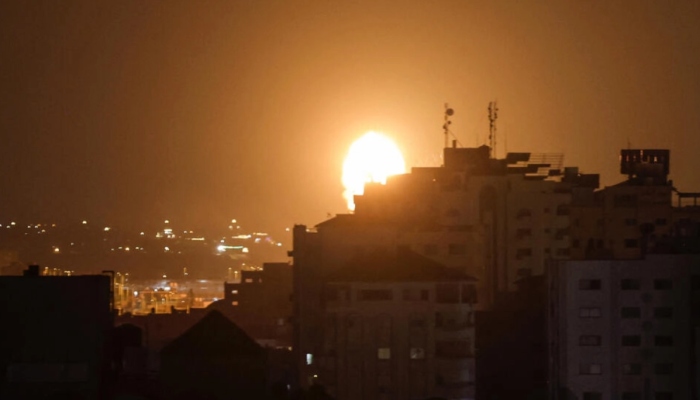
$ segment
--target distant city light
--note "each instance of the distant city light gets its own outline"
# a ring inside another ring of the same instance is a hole
[[[167,246],[165,246],[164,249],[166,252],[171,250],[170,249],[168,246]]]
[[[140,235],[143,236],[146,234],[144,232],[140,232]]]
[[[169,224],[169,220],[166,219],[164,222],[165,224]]]
[[[86,225],[87,223],[86,219],[85,221],[84,219],[82,222],[83,225]]]
[[[232,219],[231,222],[233,224],[237,223],[237,220],[236,219]]]
[[[17,224],[15,222],[11,222],[11,225],[14,226]]]
[[[243,247],[242,252],[245,253],[249,253],[249,249],[247,247]]]
[[[106,232],[111,230],[111,228],[110,227],[106,227],[105,226],[104,231],[106,231]]]

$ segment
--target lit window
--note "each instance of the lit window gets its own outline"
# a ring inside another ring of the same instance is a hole
[[[413,359],[424,359],[425,357],[425,352],[424,348],[420,348],[416,347],[415,348],[411,348],[410,353],[410,358]]]
[[[231,293],[234,294],[238,294],[238,290],[232,290]]]
[[[390,348],[379,348],[378,351],[378,359],[387,360],[391,358],[391,352]]]
[[[307,353],[306,356],[306,364],[308,365],[312,365],[313,363],[313,354],[309,353]]]
[[[232,304],[234,306],[238,306],[239,305],[238,301],[233,301]]]

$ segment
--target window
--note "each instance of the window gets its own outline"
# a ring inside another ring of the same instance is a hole
[[[637,363],[632,363],[628,364],[624,364],[623,367],[623,373],[626,375],[641,375],[641,371],[642,367],[641,364]]]
[[[424,359],[425,357],[425,349],[420,347],[414,347],[410,349],[410,359],[416,360],[417,359]]]
[[[672,284],[672,280],[666,279],[655,279],[654,282],[654,289],[657,290],[671,290],[673,285]]]
[[[252,283],[253,281],[253,279],[251,278],[247,278],[243,281],[246,283]]]
[[[458,244],[451,243],[448,247],[448,253],[451,255],[465,255],[466,253],[466,245],[464,244]]]
[[[627,248],[637,248],[638,246],[638,240],[636,239],[625,239],[624,242],[624,246]]]
[[[520,259],[520,258],[533,256],[532,255],[532,249],[530,248],[518,248],[516,252],[516,258]]]
[[[451,283],[441,283],[436,284],[435,295],[435,301],[440,304],[459,304],[460,294],[459,285]]]
[[[621,341],[622,346],[629,347],[637,347],[641,345],[641,336],[637,335],[623,335]]]
[[[238,294],[238,290],[231,290],[231,294]]]
[[[477,296],[476,289],[475,285],[467,284],[461,284],[461,303],[477,303]]]
[[[438,248],[437,244],[425,244],[424,247],[424,253],[429,256],[433,256],[438,254]]]
[[[532,232],[531,229],[523,228],[519,229],[517,229],[516,233],[516,237],[519,239],[532,236]]]
[[[232,305],[234,306],[238,306],[239,304],[239,302],[237,301],[232,301]]]
[[[582,346],[600,346],[602,341],[601,336],[597,335],[581,335],[579,338],[579,345]]]
[[[583,392],[583,395],[582,400],[602,400],[602,393],[600,392]]]
[[[602,369],[601,364],[581,364],[579,367],[579,371],[580,375],[599,375],[602,373]]]
[[[403,301],[428,301],[428,290],[414,289],[416,288],[410,289],[403,289]]]
[[[621,398],[621,400],[642,400],[641,392],[623,392]]]
[[[359,300],[366,301],[381,301],[392,300],[392,290],[380,290],[374,289],[372,290],[369,289],[365,290],[359,290]]]
[[[602,286],[601,280],[597,279],[583,279],[579,280],[579,289],[582,290],[600,290]]]
[[[307,353],[306,356],[306,365],[312,365],[313,363],[313,354],[309,353]]]
[[[440,340],[435,342],[435,356],[439,358],[462,358],[472,356],[471,351],[470,342],[465,340]]]
[[[601,317],[601,309],[597,307],[583,307],[585,308],[580,308],[579,315],[582,318],[597,318]]]
[[[625,307],[621,308],[621,318],[641,318],[641,311],[639,307]]]
[[[654,318],[662,319],[666,319],[673,318],[673,308],[671,307],[656,307],[658,308],[654,308]]]
[[[516,216],[518,219],[526,217],[530,217],[532,214],[530,209],[529,209],[524,208],[519,210]]]
[[[672,336],[658,335],[654,337],[654,345],[658,347],[668,347],[673,346],[674,342],[673,338]]]
[[[621,290],[639,290],[640,288],[640,281],[636,279],[622,279],[621,282]]]
[[[673,372],[673,364],[671,363],[656,363],[654,367],[654,370],[655,374],[660,375],[671,375]]]
[[[387,360],[391,358],[391,349],[389,348],[378,348],[377,357],[381,360]]]

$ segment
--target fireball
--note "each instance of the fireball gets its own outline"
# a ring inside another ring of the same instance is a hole
[[[345,188],[344,194],[349,210],[354,210],[355,206],[353,196],[363,194],[365,184],[371,182],[385,184],[388,176],[405,173],[405,164],[401,152],[392,140],[381,134],[369,131],[352,144],[344,161],[342,181]]]

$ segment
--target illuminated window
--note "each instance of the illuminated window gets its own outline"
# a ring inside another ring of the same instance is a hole
[[[378,351],[378,359],[387,360],[391,358],[391,352],[390,348],[379,348]]]
[[[425,348],[415,347],[410,349],[410,359],[424,359],[425,357]]]
[[[232,290],[231,293],[234,294],[238,294],[238,290]]]
[[[306,356],[306,364],[308,365],[312,365],[313,363],[313,354],[309,353],[307,353]]]
[[[239,305],[238,301],[233,301],[232,304],[234,306],[238,306]]]

